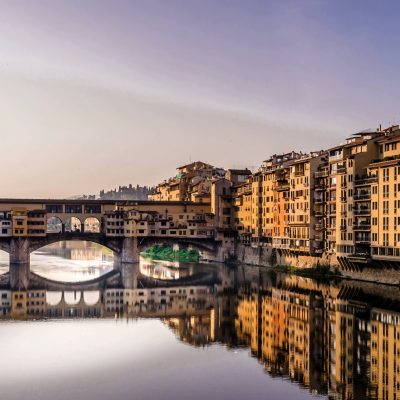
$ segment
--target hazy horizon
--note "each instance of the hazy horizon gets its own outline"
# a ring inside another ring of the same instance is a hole
[[[270,155],[291,150],[306,151],[325,149],[341,142],[354,132],[398,122],[399,56],[395,49],[399,47],[400,38],[397,31],[400,3],[393,1],[331,1],[193,0],[100,1],[23,0],[11,2],[0,0],[0,126],[2,147],[0,197],[24,197],[57,198],[83,194],[93,194],[131,183],[152,186],[175,174],[177,166],[198,160],[226,168],[255,168]]]

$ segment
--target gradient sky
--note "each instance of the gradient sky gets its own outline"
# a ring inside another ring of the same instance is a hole
[[[220,0],[67,0],[0,0],[0,197],[60,197],[99,191],[128,183],[153,185],[174,173],[176,166],[199,159],[223,167],[255,167],[271,154],[291,150],[316,150],[337,144],[356,131],[399,121],[400,57],[400,36],[398,32],[400,5],[399,1],[337,0],[316,1]]]

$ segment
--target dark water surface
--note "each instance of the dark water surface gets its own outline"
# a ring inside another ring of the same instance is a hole
[[[55,283],[52,287],[47,280],[42,284],[39,277],[32,281],[29,290],[11,291],[7,285],[7,274],[2,277],[0,291],[0,335],[1,345],[0,398],[5,400],[22,399],[52,400],[79,399],[306,399],[315,397],[337,399],[400,399],[400,292],[398,288],[352,281],[323,282],[251,267],[230,268],[220,265],[160,263],[142,259],[140,266],[115,266],[107,252],[101,255],[90,246],[76,251],[44,251],[38,256],[32,269],[50,279],[70,276],[68,284]],[[96,287],[80,282],[107,273],[106,278],[99,278]],[[92,269],[90,274],[83,266],[83,261]]]

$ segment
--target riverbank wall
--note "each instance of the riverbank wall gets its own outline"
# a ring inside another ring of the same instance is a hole
[[[235,250],[235,256],[238,262],[243,264],[264,267],[274,267],[279,265],[292,267],[302,269],[320,267],[329,267],[332,272],[345,278],[375,283],[379,283],[393,285],[400,285],[400,269],[392,268],[386,268],[379,265],[365,264],[361,266],[359,270],[346,270],[342,268],[335,256],[331,255],[323,255],[320,257],[297,255],[290,255],[286,252],[277,250],[267,246],[254,247],[247,245],[237,244]]]

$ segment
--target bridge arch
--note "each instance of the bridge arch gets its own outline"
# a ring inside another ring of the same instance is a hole
[[[164,245],[172,247],[178,246],[176,249],[198,250],[200,258],[207,258],[211,255],[214,259],[218,252],[218,248],[215,242],[207,239],[203,240],[187,238],[172,237],[170,238],[150,237],[138,238],[138,251],[140,255],[143,251],[152,246],[160,246]]]
[[[167,245],[171,246],[176,245],[183,248],[194,248],[200,251],[208,252],[212,252],[216,251],[215,242],[210,240],[205,240],[185,238],[175,237],[164,237],[166,238],[158,237],[144,237],[138,239],[138,249],[141,251],[153,245]]]
[[[118,240],[108,240],[101,235],[94,233],[95,234],[88,233],[84,233],[77,231],[79,232],[68,232],[51,234],[47,234],[47,236],[42,238],[31,238],[29,242],[29,252],[31,253],[49,245],[60,242],[69,241],[84,241],[98,244],[112,251],[115,256],[119,255],[121,251],[121,246]]]

